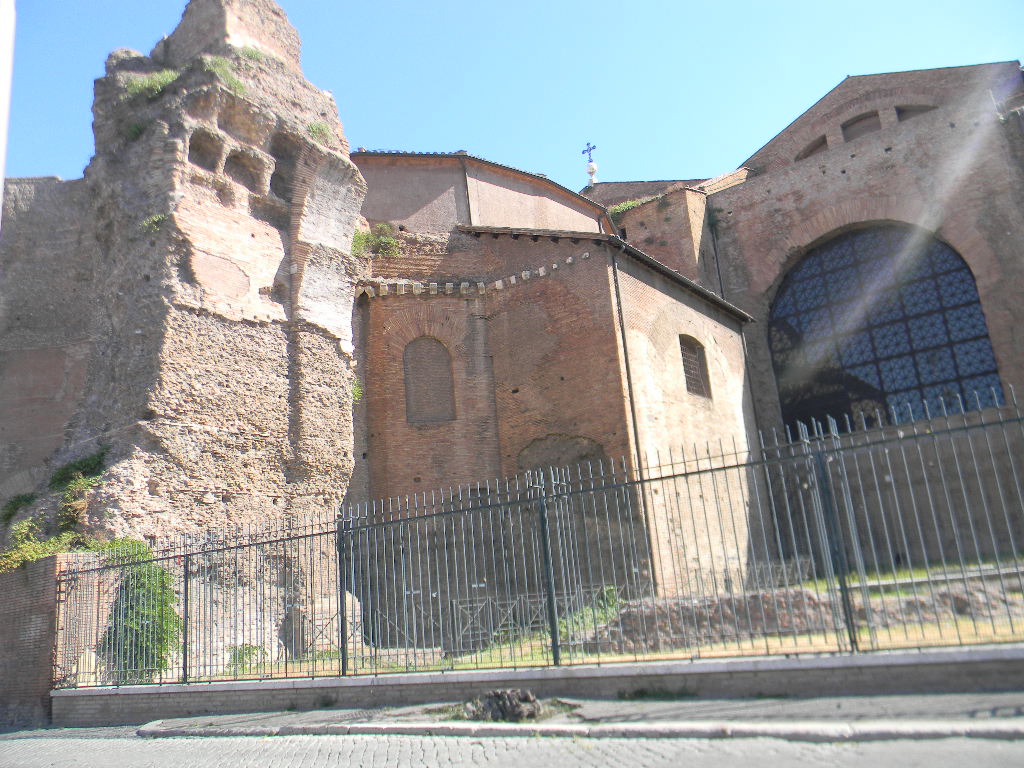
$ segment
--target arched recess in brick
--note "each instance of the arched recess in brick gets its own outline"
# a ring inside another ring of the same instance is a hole
[[[411,424],[441,423],[455,420],[456,416],[451,357],[445,345],[434,337],[421,336],[406,344],[403,355],[404,380],[406,400],[406,421]]]
[[[784,419],[787,424],[848,414],[863,415],[869,421],[903,421],[935,413],[1001,404],[1003,396],[999,373],[974,277],[967,264],[953,248],[919,228],[891,223],[846,231],[814,247],[787,273],[770,307],[768,338]]]

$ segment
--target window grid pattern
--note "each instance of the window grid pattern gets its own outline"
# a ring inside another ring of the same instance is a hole
[[[773,304],[769,322],[769,341],[786,423],[848,413],[895,412],[900,419],[938,413],[1002,404],[1003,395],[995,359],[972,273],[958,254],[945,244],[904,227],[888,226],[846,233],[810,252],[786,277]]]
[[[686,388],[689,393],[707,398],[711,398],[711,392],[707,366],[705,348],[694,338],[687,336],[680,336],[680,344]]]

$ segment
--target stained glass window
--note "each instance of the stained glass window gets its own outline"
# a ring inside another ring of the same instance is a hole
[[[927,415],[1002,404],[1003,395],[995,359],[973,276],[963,259],[951,247],[913,228],[890,225],[848,232],[811,251],[785,278],[773,303],[768,326],[769,342],[786,424],[848,414],[865,415],[872,424],[880,413],[883,419],[902,421]]]

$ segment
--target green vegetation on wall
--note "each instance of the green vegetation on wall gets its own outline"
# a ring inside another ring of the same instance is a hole
[[[153,101],[160,96],[168,86],[177,80],[181,74],[177,71],[172,69],[165,69],[151,74],[134,76],[126,83],[126,92],[128,97],[135,97],[140,96]]]
[[[308,133],[315,141],[324,146],[329,146],[331,142],[332,132],[330,126],[324,122],[319,121],[311,123],[307,126]]]
[[[655,199],[655,197],[647,197],[638,199],[624,201],[608,208],[608,213],[615,224],[619,224],[623,215],[628,211],[650,201]]]
[[[203,67],[204,71],[214,74],[221,80],[228,89],[237,95],[242,95],[245,91],[245,84],[235,75],[233,62],[225,57],[216,56],[203,59]]]
[[[389,224],[381,223],[368,232],[358,230],[353,234],[352,254],[356,256],[375,255],[387,257],[394,257],[400,254],[400,243],[394,236],[394,230]]]
[[[7,525],[17,514],[20,510],[29,506],[34,503],[37,497],[34,493],[16,495],[7,501],[0,510],[0,523]]]
[[[59,467],[52,475],[48,485],[50,490],[59,494],[56,520],[57,534],[45,537],[38,516],[21,521],[10,526],[10,548],[0,554],[0,572],[12,570],[23,564],[57,553],[91,549],[98,545],[95,540],[82,534],[77,530],[88,509],[87,492],[100,484],[108,448],[103,446],[99,451]],[[36,496],[32,494],[22,494],[8,501],[2,509],[3,521],[7,524],[22,509],[35,502]]]

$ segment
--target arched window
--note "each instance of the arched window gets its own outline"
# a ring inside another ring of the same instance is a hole
[[[873,423],[876,412],[901,421],[949,411],[1001,404],[1003,397],[996,364],[973,275],[961,257],[947,245],[912,227],[890,225],[848,232],[812,250],[785,278],[771,308],[768,333],[785,423],[862,413]]]
[[[712,397],[711,393],[705,349],[702,344],[692,337],[681,334],[679,338],[686,388],[689,393],[708,398]]]
[[[406,415],[408,423],[437,423],[455,420],[455,409],[452,370],[449,352],[441,342],[432,337],[422,336],[409,343],[404,350],[404,378],[406,401]]]

